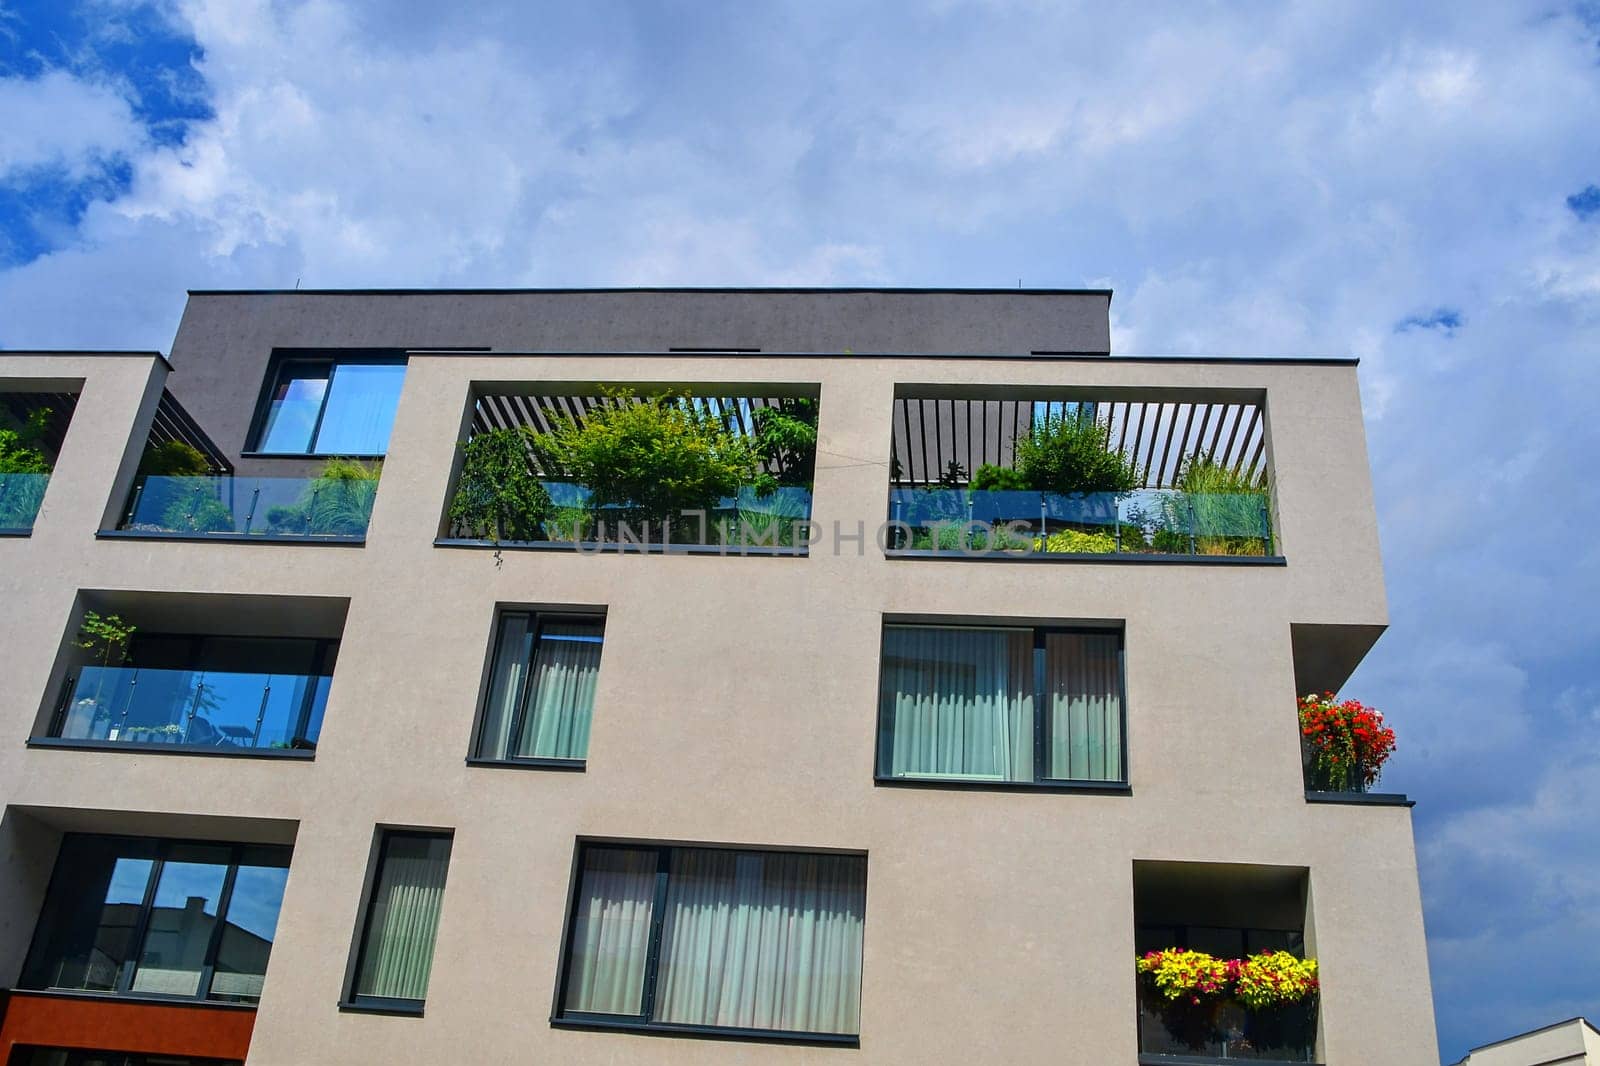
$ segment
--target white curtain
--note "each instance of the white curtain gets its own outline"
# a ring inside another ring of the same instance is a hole
[[[334,368],[314,448],[316,452],[326,454],[382,455],[386,452],[406,369],[405,365],[365,364],[340,364]]]
[[[373,903],[356,991],[360,996],[421,1000],[426,996],[451,845],[450,838],[434,837],[393,836],[387,842]]]
[[[658,858],[656,850],[590,848],[585,851],[585,862],[579,889],[564,1007],[568,1011],[638,1016],[642,1011],[643,982],[650,934]]]
[[[683,848],[672,855],[654,1017],[662,1022],[852,1035],[858,1031],[865,890],[864,858]]]
[[[1046,672],[1050,706],[1050,739],[1048,773],[1052,779],[1114,781],[1123,780],[1122,751],[1123,718],[1119,638],[1114,634],[1047,634],[1046,639]]]
[[[1033,781],[1034,713],[1033,638],[1030,630],[920,626],[890,626],[885,629],[880,710],[886,734],[882,747],[890,776]]]
[[[480,755],[485,758],[501,759],[507,757],[510,744],[510,731],[516,716],[517,703],[521,699],[528,663],[528,643],[532,616],[520,614],[507,614],[502,617],[499,636],[479,747]]]
[[[582,759],[586,756],[595,689],[601,653],[603,627],[592,623],[547,623],[541,626],[532,664],[533,678],[516,755],[526,757]]]

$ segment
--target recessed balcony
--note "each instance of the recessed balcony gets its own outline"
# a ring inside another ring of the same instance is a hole
[[[22,385],[35,383],[0,383],[0,536],[28,536],[31,532],[43,501],[53,467],[76,405],[77,392],[59,391],[51,383],[22,392]]]
[[[1263,403],[1259,394],[1188,396],[1182,394],[1070,396],[1030,389],[1001,389],[960,396],[949,388],[905,386],[896,396],[893,426],[887,543],[891,555],[1125,561],[1280,562],[1274,524]]]
[[[459,467],[438,542],[443,545],[607,551],[640,550],[805,555],[811,510],[818,404],[815,386],[593,386],[586,389],[555,385],[527,392],[479,392],[474,398]]]

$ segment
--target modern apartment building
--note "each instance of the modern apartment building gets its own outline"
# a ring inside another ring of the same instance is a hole
[[[632,290],[628,291],[192,292],[171,352],[0,352],[0,420],[29,441],[39,469],[0,476],[0,987],[0,1060],[15,1064],[352,1063],[1200,1063],[1228,1060],[1410,1066],[1438,1062],[1409,806],[1403,796],[1307,790],[1295,695],[1339,688],[1387,625],[1377,531],[1354,361],[1112,357],[1108,291]],[[1291,1008],[1166,1004],[1135,971],[1136,954],[1175,946],[1236,958],[1271,949],[1318,960],[1319,991]],[[1041,489],[1038,434],[1086,427],[1117,485]],[[1196,488],[1202,466],[1226,487]]]

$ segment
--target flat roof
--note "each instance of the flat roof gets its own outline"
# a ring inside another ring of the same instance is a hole
[[[491,295],[533,294],[554,295],[597,294],[741,294],[774,295],[794,294],[809,295],[848,294],[943,295],[1103,296],[1109,300],[1114,292],[1111,288],[899,287],[659,287],[453,288],[391,288],[187,289],[187,294],[201,296],[224,295]]]

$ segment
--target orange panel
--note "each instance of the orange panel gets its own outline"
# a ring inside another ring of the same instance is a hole
[[[110,997],[70,996],[12,991],[0,1001],[0,1062],[7,1062],[16,1046],[93,1049],[243,1061],[248,1050],[255,1017],[255,1009],[200,1003],[170,1004],[132,1001]]]

